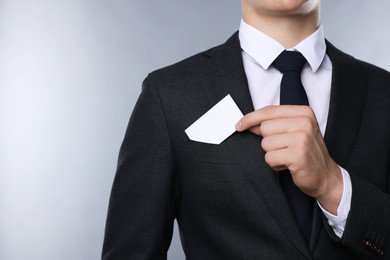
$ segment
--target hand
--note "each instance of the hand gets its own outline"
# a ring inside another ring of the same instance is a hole
[[[331,213],[337,216],[337,209],[341,199],[343,190],[343,181],[341,172],[338,166],[330,156],[322,136],[314,113],[311,108],[307,106],[282,105],[280,106],[268,106],[245,115],[236,125],[236,130],[240,132],[249,130],[255,134],[263,137],[261,145],[265,152],[265,162],[276,171],[287,168],[291,173],[295,185],[305,193],[310,196],[318,200],[322,207]]]

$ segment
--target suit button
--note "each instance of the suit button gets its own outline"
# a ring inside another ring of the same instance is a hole
[[[379,248],[376,253],[377,253],[378,256],[383,256],[384,252],[383,249]]]
[[[363,246],[371,252],[379,256],[383,256],[384,255],[384,251],[383,248],[382,248],[374,243],[368,240],[363,240]]]
[[[363,243],[364,247],[370,249],[372,245],[372,243],[368,240],[364,240]]]

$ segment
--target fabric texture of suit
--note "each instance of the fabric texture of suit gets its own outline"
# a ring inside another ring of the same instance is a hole
[[[117,171],[111,195],[103,251],[103,259],[164,259],[171,240],[174,218],[178,220],[183,248],[188,259],[390,259],[390,197],[388,193],[390,184],[389,166],[390,140],[390,74],[374,66],[357,60],[343,53],[327,42],[327,53],[333,63],[331,98],[325,141],[332,158],[350,173],[353,192],[350,212],[343,237],[339,239],[328,224],[320,209],[315,208],[311,240],[308,246],[301,234],[275,173],[264,161],[264,152],[260,146],[261,138],[249,132],[235,133],[218,146],[190,141],[184,130],[229,93],[244,114],[254,111],[242,62],[241,47],[236,33],[224,44],[152,73],[144,80],[143,89],[132,115],[120,153]]]

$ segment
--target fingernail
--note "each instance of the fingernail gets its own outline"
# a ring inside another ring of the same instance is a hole
[[[235,126],[236,130],[239,131],[240,130],[242,125],[241,120],[237,122]]]

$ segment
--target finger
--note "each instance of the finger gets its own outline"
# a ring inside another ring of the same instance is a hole
[[[294,140],[292,140],[292,138],[290,134],[278,134],[276,135],[268,136],[263,138],[261,142],[261,146],[264,151],[268,152],[276,150],[288,148],[289,146],[293,145]]]
[[[303,151],[307,151],[313,148],[313,139],[305,133],[299,130],[298,132],[278,134],[265,137],[262,139],[261,146],[263,150],[267,152],[281,149],[290,148],[291,152],[295,152],[299,149]]]
[[[261,130],[260,126],[254,126],[248,129],[248,130],[255,134],[259,136],[263,136]]]
[[[261,125],[262,122],[269,120],[281,118],[300,117],[308,117],[315,118],[314,114],[311,108],[307,106],[303,106],[287,105],[277,106],[274,105],[270,106],[265,107],[247,114],[242,118],[240,120],[236,125],[236,131],[244,131],[253,127]]]
[[[281,169],[287,169],[289,164],[289,162],[285,159],[288,158],[288,154],[289,152],[287,148],[283,149],[281,149],[268,152],[265,155],[265,162],[272,168],[277,171],[278,171]]]
[[[266,137],[267,136],[280,134],[285,133],[290,133],[294,132],[303,131],[308,133],[312,132],[318,128],[318,124],[313,118],[307,117],[293,117],[291,118],[281,118],[268,120],[261,123],[258,130],[262,136]]]
[[[290,167],[293,163],[297,166],[304,164],[309,160],[312,156],[310,151],[315,150],[319,150],[314,146],[316,146],[312,139],[309,136],[302,132],[294,132],[285,134],[275,135],[263,138],[261,145],[263,149],[266,153],[266,161],[272,168],[276,167],[285,166],[291,170]]]

